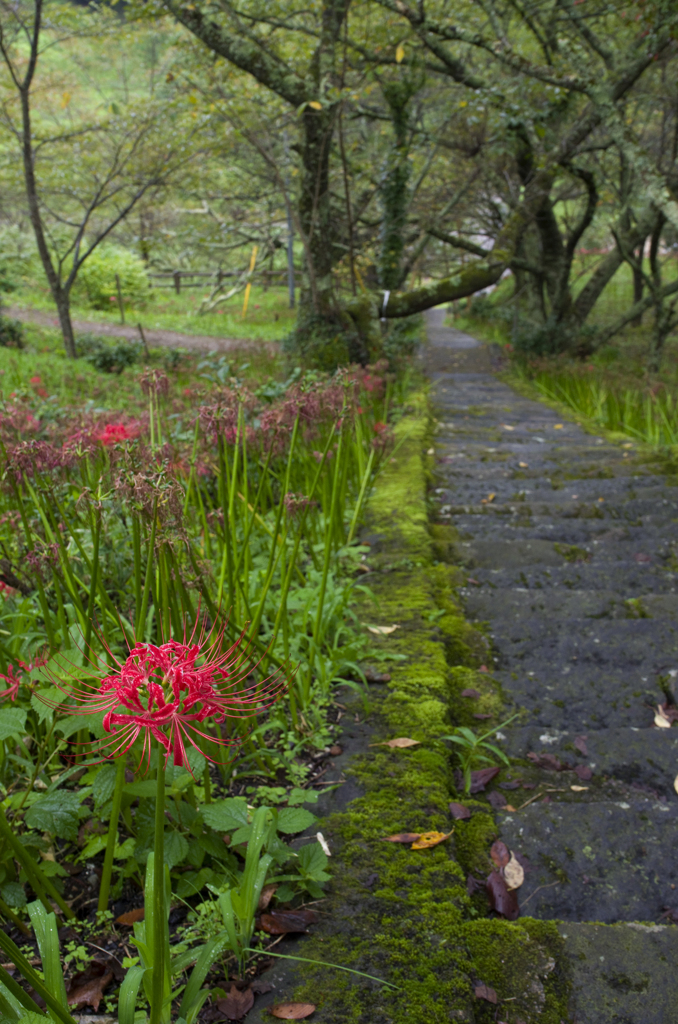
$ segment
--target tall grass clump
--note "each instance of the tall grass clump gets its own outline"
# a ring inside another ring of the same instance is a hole
[[[648,384],[628,374],[615,373],[608,368],[589,363],[578,364],[568,360],[537,360],[527,361],[515,359],[511,370],[521,379],[527,382],[548,400],[562,403],[576,414],[607,430],[626,434],[630,437],[654,446],[671,447],[678,445],[678,397],[674,391],[661,383]]]

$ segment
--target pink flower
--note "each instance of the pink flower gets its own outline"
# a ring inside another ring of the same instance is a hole
[[[259,683],[249,680],[253,668],[241,650],[243,635],[225,653],[218,653],[223,637],[223,629],[212,639],[204,634],[196,644],[192,636],[182,642],[172,640],[160,645],[136,643],[123,663],[117,661],[118,673],[104,677],[97,692],[82,690],[72,693],[78,701],[73,713],[97,714],[104,710],[103,728],[113,739],[106,744],[108,757],[122,755],[141,737],[143,741],[142,761],[150,762],[151,737],[165,750],[165,764],[171,757],[174,765],[189,767],[186,755],[186,743],[203,752],[201,739],[227,747],[240,743],[239,737],[224,737],[204,732],[204,722],[211,719],[218,726],[228,718],[243,719],[252,718],[275,702],[286,690],[286,682],[282,676],[275,675]]]

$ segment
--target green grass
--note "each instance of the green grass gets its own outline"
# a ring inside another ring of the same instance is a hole
[[[177,362],[172,351],[164,348],[151,348],[149,361],[143,360],[114,375],[98,371],[84,359],[70,360],[65,355],[59,330],[25,324],[25,348],[21,350],[0,347],[0,401],[6,401],[13,393],[37,408],[36,415],[42,415],[65,406],[78,406],[87,404],[91,411],[122,410],[135,415],[145,413],[148,405],[138,386],[138,378],[148,365],[162,369],[168,375],[174,402],[182,407],[192,404],[195,395],[209,391],[224,378],[235,376],[253,390],[268,381],[281,381],[284,377],[282,360],[272,360],[268,351],[259,353],[251,348],[222,355],[182,351]],[[41,399],[35,387],[43,388],[48,394]],[[39,383],[31,383],[31,378],[40,377]],[[183,394],[188,388],[192,395]]]

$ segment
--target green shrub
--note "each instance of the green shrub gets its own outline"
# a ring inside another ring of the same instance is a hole
[[[0,313],[0,346],[14,348],[22,349],[24,342],[24,331],[23,326],[18,320],[10,319]]]
[[[126,367],[134,364],[139,361],[141,350],[141,345],[121,339],[116,339],[112,342],[92,334],[82,334],[76,340],[76,350],[78,357],[83,358],[100,372],[120,374]]]
[[[116,273],[119,277],[124,305],[142,305],[148,298],[148,280],[144,263],[139,257],[122,247],[110,245],[99,247],[84,263],[77,278],[76,289],[79,294],[85,296],[89,304],[96,309],[109,309],[118,303],[117,294]]]

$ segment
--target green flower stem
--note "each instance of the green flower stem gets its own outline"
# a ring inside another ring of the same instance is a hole
[[[161,1024],[164,996],[165,966],[164,962],[165,944],[165,893],[164,848],[165,804],[165,770],[163,762],[163,751],[158,747],[157,754],[158,760],[156,794],[154,849],[153,902],[153,939],[152,994],[150,1012],[150,1024]]]
[[[120,756],[117,761],[116,768],[115,788],[113,794],[108,836],[98,902],[98,911],[102,912],[108,909],[111,879],[115,849],[118,836],[118,826],[123,792],[125,781],[125,756]]]

